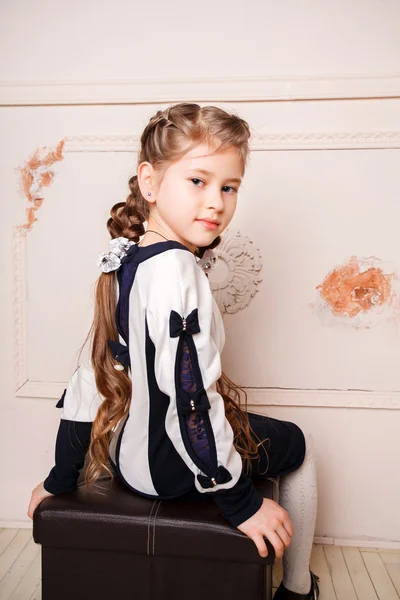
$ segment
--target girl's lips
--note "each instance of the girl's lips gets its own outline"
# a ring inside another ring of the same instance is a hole
[[[210,230],[214,230],[218,227],[217,223],[213,223],[205,220],[197,220],[202,224],[203,224],[205,228]]]

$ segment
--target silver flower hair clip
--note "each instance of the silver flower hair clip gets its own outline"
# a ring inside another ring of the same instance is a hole
[[[129,240],[125,237],[118,237],[109,241],[110,252],[106,253],[101,253],[97,260],[97,266],[100,267],[102,271],[107,273],[116,270],[120,268],[121,264],[121,259],[126,255],[129,248],[136,243]]]

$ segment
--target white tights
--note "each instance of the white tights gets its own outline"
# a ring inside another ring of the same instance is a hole
[[[306,443],[306,453],[302,465],[296,470],[279,478],[279,504],[289,513],[294,531],[289,547],[285,551],[283,557],[283,584],[286,589],[301,594],[307,594],[311,587],[311,578],[309,569],[317,512],[317,489],[316,456],[313,439],[310,433],[303,431]]]

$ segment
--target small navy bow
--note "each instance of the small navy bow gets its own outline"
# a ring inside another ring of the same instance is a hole
[[[203,488],[211,488],[218,484],[225,483],[231,480],[232,476],[226,468],[221,465],[217,469],[214,477],[208,477],[198,474],[197,478],[199,482]]]
[[[200,332],[200,328],[198,320],[198,309],[196,308],[184,319],[180,314],[173,310],[171,310],[170,315],[170,337],[177,337],[182,333],[180,332],[185,332],[191,335]]]
[[[57,401],[56,407],[61,408],[64,406],[64,400],[66,393],[67,389],[65,388],[63,393],[61,397],[58,402]]]
[[[194,410],[202,412],[208,411],[211,407],[208,398],[207,394],[204,388],[201,389],[193,393],[189,393],[182,389],[178,387],[177,393],[178,413],[184,415],[188,415]]]
[[[129,351],[127,346],[116,341],[109,339],[107,342],[111,350],[113,357],[126,367],[130,367],[131,365]]]

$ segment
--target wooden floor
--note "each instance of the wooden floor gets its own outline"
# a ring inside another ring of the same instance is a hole
[[[366,548],[314,545],[311,553],[310,568],[315,574],[319,576],[320,600],[400,600],[400,551],[382,550],[375,548]],[[282,558],[275,562],[273,570],[273,587],[274,593],[282,578]]]
[[[320,600],[400,600],[400,551],[379,550],[379,549],[314,545],[312,551],[310,569],[320,577]],[[40,546],[33,541],[31,529],[7,529],[0,529],[0,600],[41,600],[41,571]],[[282,578],[282,559],[276,561],[273,571],[273,579],[274,593]]]

